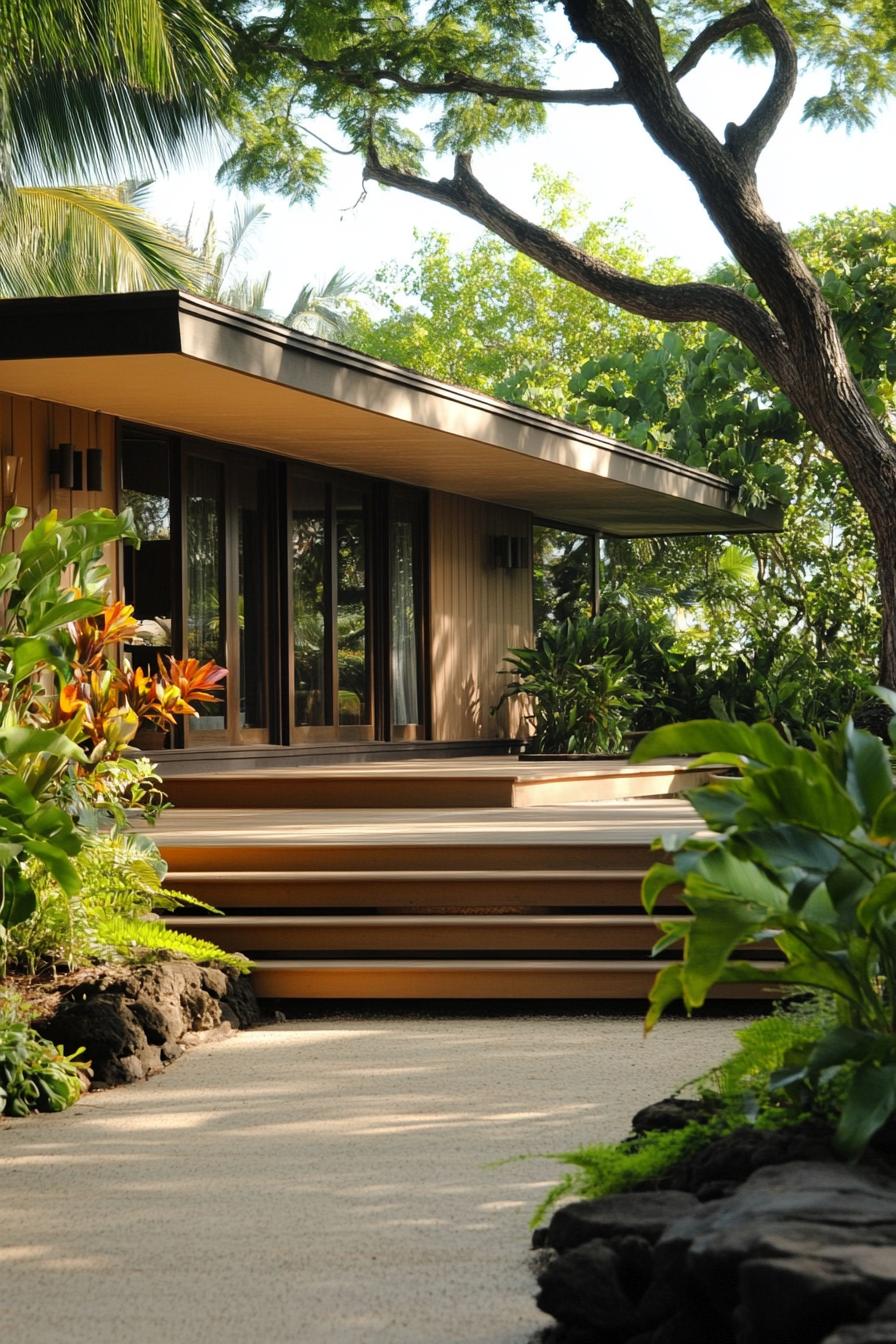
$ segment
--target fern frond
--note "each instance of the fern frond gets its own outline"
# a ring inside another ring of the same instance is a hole
[[[143,958],[151,960],[157,954],[164,951],[178,953],[199,964],[214,962],[246,974],[252,968],[249,960],[240,954],[226,952],[212,942],[170,929],[160,920],[143,920],[114,915],[98,924],[95,932],[97,941],[103,948],[133,961]]]

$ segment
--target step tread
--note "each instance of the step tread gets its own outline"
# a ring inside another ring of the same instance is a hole
[[[612,881],[625,880],[640,881],[644,874],[638,870],[622,869],[507,869],[431,869],[311,870],[274,869],[250,870],[178,870],[169,867],[165,881],[173,886],[177,881],[230,882],[251,881],[265,883],[288,881],[297,883],[357,881],[367,878],[400,882],[411,882],[436,878],[440,881],[463,883],[472,880],[504,881],[512,884],[524,880],[575,881]]]
[[[660,965],[652,960],[605,960],[595,957],[590,959],[570,960],[532,959],[516,958],[505,960],[479,959],[475,960],[423,959],[400,960],[349,958],[342,960],[330,960],[310,958],[266,959],[257,965],[263,971],[311,970],[340,971],[366,970],[456,972],[460,970],[504,972],[539,971],[570,973],[600,970],[612,974],[621,974],[636,971],[653,971]],[[781,963],[752,958],[750,964],[759,969],[777,969]]]
[[[592,927],[656,925],[656,921],[648,915],[577,915],[553,916],[499,915],[339,915],[335,916],[277,915],[182,916],[178,912],[166,916],[166,922],[211,929],[223,926],[266,927],[274,924],[295,927],[396,927],[407,928],[443,925],[454,927],[502,927],[523,925],[529,927]],[[662,921],[683,920],[688,916],[664,916]]]

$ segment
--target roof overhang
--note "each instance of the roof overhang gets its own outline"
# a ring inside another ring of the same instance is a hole
[[[617,536],[774,531],[781,527],[780,510],[737,510],[730,485],[716,476],[628,447],[607,437],[438,381],[182,292],[164,292],[0,301],[0,391],[63,403],[194,436],[243,445],[333,467],[482,499],[523,510],[567,526],[593,528]]]

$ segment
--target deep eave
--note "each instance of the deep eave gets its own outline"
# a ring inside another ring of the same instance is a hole
[[[730,485],[719,477],[635,449],[607,437],[399,367],[176,290],[134,294],[0,301],[0,391],[68,404],[199,437],[240,444],[317,463],[496,502],[571,526],[594,528],[615,536],[776,531],[781,527],[780,509],[736,510]]]

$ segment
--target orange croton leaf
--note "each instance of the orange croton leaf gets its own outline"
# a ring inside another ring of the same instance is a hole
[[[80,667],[96,667],[106,659],[108,646],[123,642],[137,630],[139,624],[133,617],[133,606],[117,601],[106,606],[98,616],[82,618],[70,624],[69,629],[75,644],[73,662]]]
[[[228,675],[227,669],[222,667],[211,660],[201,665],[197,659],[189,658],[179,660],[169,656],[166,666],[160,655],[158,659],[160,674],[163,683],[176,687],[183,702],[188,705],[194,702],[207,702],[215,700],[221,689],[217,684]]]

